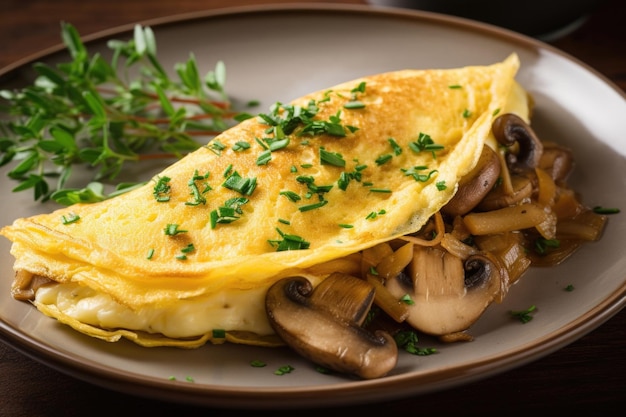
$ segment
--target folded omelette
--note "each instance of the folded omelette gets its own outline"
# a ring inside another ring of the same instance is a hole
[[[266,289],[280,278],[297,274],[308,277],[317,284],[335,269],[349,268],[350,255],[386,241],[417,232],[454,194],[460,178],[472,169],[489,139],[493,117],[506,110],[527,117],[526,95],[514,78],[520,64],[515,54],[494,65],[435,70],[403,70],[360,78],[299,98],[288,104],[277,103],[266,113],[242,122],[159,173],[142,187],[100,203],[71,205],[48,214],[19,219],[0,230],[11,241],[16,275],[13,296],[31,291],[33,304],[42,312],[86,334],[113,342],[124,337],[146,346],[170,345],[188,347],[226,340],[255,344],[277,344],[263,307]]]

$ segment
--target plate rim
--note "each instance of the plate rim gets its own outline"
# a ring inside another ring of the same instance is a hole
[[[196,385],[183,382],[170,381],[109,368],[99,363],[73,359],[71,355],[50,347],[15,328],[0,317],[0,341],[31,358],[66,374],[106,388],[152,398],[158,395],[173,401],[200,405],[233,408],[271,408],[320,407],[317,395],[332,392],[323,406],[343,405],[390,400],[447,389],[501,373],[539,359],[573,342],[603,324],[626,306],[626,279],[622,285],[583,315],[544,336],[527,347],[518,345],[493,357],[453,368],[458,376],[451,378],[442,377],[441,371],[428,374],[425,383],[429,387],[408,388],[406,383],[415,377],[410,374],[393,375],[382,379],[300,387],[216,386],[204,384]],[[227,17],[256,16],[291,13],[300,14],[307,11],[326,13],[357,13],[362,16],[393,18],[433,24],[478,32],[535,50],[545,50],[560,56],[588,71],[626,100],[626,92],[598,70],[561,50],[534,38],[500,27],[459,17],[424,11],[377,6],[325,3],[298,3],[294,4],[268,4],[260,6],[237,6],[184,13],[149,19],[101,30],[81,37],[86,45],[131,32],[136,24],[158,28]],[[59,43],[28,56],[0,69],[0,84],[13,74],[41,59],[50,58],[66,49]],[[476,372],[471,370],[497,362],[495,369]]]

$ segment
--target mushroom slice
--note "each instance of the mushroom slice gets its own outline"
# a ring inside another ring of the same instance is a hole
[[[543,152],[539,162],[539,167],[549,172],[553,179],[557,182],[565,182],[573,170],[574,168],[574,159],[572,151],[568,148],[551,142],[545,142]]]
[[[499,178],[501,170],[500,160],[496,152],[490,146],[484,145],[478,162],[472,170],[460,180],[458,189],[454,196],[441,210],[451,216],[464,215],[478,205],[481,201],[494,186]]]
[[[385,375],[395,367],[398,359],[398,349],[393,337],[388,333],[383,331],[369,332],[361,326],[373,302],[375,293],[373,286],[365,281],[347,274],[337,273],[331,275],[314,288],[308,279],[298,276],[281,279],[271,286],[267,292],[265,301],[267,314],[271,325],[284,342],[302,356],[320,365],[339,372],[355,375],[365,379],[379,378]]]
[[[533,169],[539,165],[543,150],[543,144],[529,124],[525,122],[522,118],[512,113],[506,113],[496,118],[492,125],[492,131],[494,136],[499,143],[505,146],[511,146],[516,144],[518,147],[517,155],[509,154],[509,164],[512,172],[518,173]]]
[[[504,187],[496,187],[489,191],[481,202],[476,206],[477,211],[488,211],[495,210],[515,205],[531,198],[534,189],[532,179],[527,176],[519,175],[511,176],[512,193],[507,193]]]
[[[479,318],[487,307],[497,298],[506,282],[506,273],[495,259],[485,254],[472,255],[465,261],[437,247],[416,247],[413,260],[409,267],[409,274],[399,276],[386,282],[387,289],[399,298],[409,293],[415,303],[409,306],[410,312],[406,322],[418,330],[431,335],[442,336],[466,330]]]

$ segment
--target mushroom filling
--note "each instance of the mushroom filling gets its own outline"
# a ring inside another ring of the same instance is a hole
[[[306,294],[290,297],[286,294],[289,282],[301,278],[288,278],[268,292],[266,308],[276,330],[286,343],[310,359],[334,369],[367,378],[385,375],[398,358],[388,346],[389,334],[380,332],[383,327],[391,336],[408,326],[416,331],[437,336],[443,341],[472,340],[468,331],[492,302],[502,302],[511,286],[532,266],[553,266],[562,262],[586,242],[599,240],[608,218],[584,205],[576,192],[568,187],[567,180],[574,166],[571,150],[552,143],[543,143],[526,122],[512,114],[503,114],[493,122],[493,133],[500,146],[496,150],[486,145],[477,165],[460,183],[454,198],[428,221],[419,233],[382,243],[353,255],[350,265],[359,265],[323,281],[324,289],[306,288]],[[384,367],[373,370],[360,352],[369,349],[392,352]],[[355,329],[363,326],[363,308],[371,306],[378,317],[367,325],[368,333],[360,333]],[[320,330],[316,337],[336,340],[310,341],[310,334],[328,325],[328,320],[334,321],[332,337]],[[349,359],[332,352],[344,352],[353,351]],[[354,287],[362,289],[354,293],[339,295],[342,291],[354,291]],[[327,296],[311,297],[315,290]],[[363,285],[356,285],[354,280],[362,281]],[[289,303],[297,306],[285,307]]]

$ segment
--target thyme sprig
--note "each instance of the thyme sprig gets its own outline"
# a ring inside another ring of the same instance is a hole
[[[62,204],[72,201],[93,202],[108,198],[105,194],[93,192],[93,182],[114,181],[127,164],[147,159],[179,157],[200,147],[197,136],[213,136],[239,121],[243,113],[233,112],[225,88],[225,66],[222,61],[202,77],[194,55],[174,66],[175,75],[170,75],[158,60],[155,36],[150,27],[135,26],[132,40],[110,40],[107,45],[111,52],[109,60],[101,53],[90,54],[75,28],[64,22],[61,26],[61,36],[71,59],[54,66],[40,62],[33,65],[36,78],[33,84],[17,90],[0,90],[0,110],[11,117],[0,123],[0,166],[13,163],[7,175],[19,183],[12,191],[33,190],[35,200],[45,201],[51,198]],[[72,171],[77,164],[94,167],[94,177],[86,179],[85,188],[71,189],[65,186],[80,179]]]

